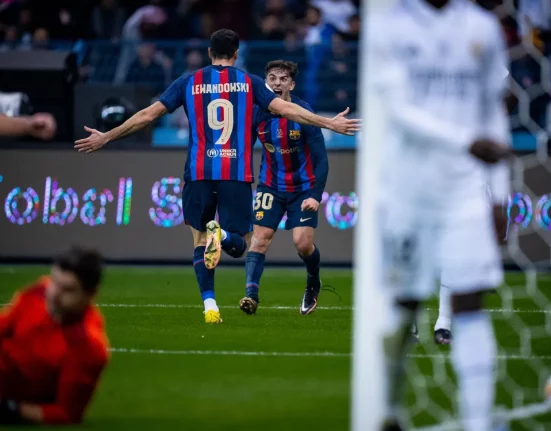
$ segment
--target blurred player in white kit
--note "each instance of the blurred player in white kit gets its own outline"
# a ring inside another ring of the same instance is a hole
[[[383,285],[392,298],[392,311],[385,343],[388,384],[388,417],[383,427],[385,431],[402,430],[398,420],[402,391],[405,387],[404,363],[411,338],[410,331],[421,302],[433,292],[437,278],[442,272],[451,291],[454,320],[454,337],[452,358],[459,382],[459,403],[465,431],[488,431],[492,429],[491,414],[494,401],[494,366],[496,345],[490,318],[483,309],[483,293],[500,285],[503,277],[498,244],[508,223],[500,207],[509,190],[509,173],[505,159],[510,154],[508,122],[503,101],[503,72],[506,66],[505,48],[498,20],[490,13],[467,0],[401,0],[398,5],[374,20],[380,28],[370,42],[370,52],[373,56],[373,90],[381,94],[388,117],[382,162],[381,200],[383,259]],[[489,183],[494,202],[489,202],[483,183]]]

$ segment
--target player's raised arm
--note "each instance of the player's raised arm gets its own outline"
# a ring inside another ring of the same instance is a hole
[[[100,149],[109,142],[116,140],[137,132],[168,112],[166,107],[160,102],[156,102],[135,114],[121,125],[109,131],[104,133],[86,126],[83,128],[91,134],[86,138],[76,141],[74,147],[80,152],[90,153]]]
[[[328,129],[340,134],[353,136],[357,132],[361,131],[361,119],[348,119],[344,116],[349,112],[349,107],[339,115],[333,118],[326,118],[313,113],[296,104],[277,98],[272,101],[268,108],[271,112],[301,124],[311,126]]]
[[[267,109],[271,112],[303,125],[312,126],[329,129],[341,134],[348,135],[353,135],[361,129],[361,120],[357,119],[348,119],[344,117],[348,113],[348,109],[339,116],[332,118],[328,118],[317,115],[300,106],[277,97],[262,79],[257,76],[250,75],[255,103],[259,105],[262,109]]]

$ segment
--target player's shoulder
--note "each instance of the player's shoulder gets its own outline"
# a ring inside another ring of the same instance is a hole
[[[492,12],[473,2],[462,0],[460,6],[465,14],[467,15],[469,21],[472,23],[471,28],[480,33],[485,32],[489,32],[493,33],[496,29],[501,29],[498,17]]]
[[[92,305],[86,312],[82,321],[67,328],[65,332],[66,337],[79,356],[88,361],[100,365],[105,364],[109,357],[109,344],[105,329],[104,319],[98,308]]]
[[[46,289],[49,282],[49,277],[43,276],[45,277],[41,277],[31,284],[22,290],[20,292],[18,295],[20,302],[24,303],[31,302],[35,300],[43,300],[45,297]]]

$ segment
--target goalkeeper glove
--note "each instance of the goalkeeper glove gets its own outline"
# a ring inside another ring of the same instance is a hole
[[[21,415],[19,405],[18,403],[12,400],[0,399],[0,424],[5,425],[14,425],[21,424],[25,423]]]

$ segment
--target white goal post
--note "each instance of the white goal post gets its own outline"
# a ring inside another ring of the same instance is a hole
[[[376,240],[378,232],[377,219],[377,195],[380,158],[380,151],[383,141],[385,119],[380,100],[375,94],[370,94],[368,83],[372,75],[369,71],[378,66],[369,60],[372,55],[369,51],[367,42],[372,36],[374,26],[371,24],[374,14],[392,6],[395,0],[363,0],[361,14],[362,30],[359,53],[359,105],[363,126],[358,138],[356,157],[356,185],[360,199],[358,211],[360,215],[356,226],[354,242],[354,297],[352,395],[351,427],[353,431],[379,430],[385,413],[385,393],[383,347],[383,326],[385,315],[385,305],[380,284],[381,251]]]

